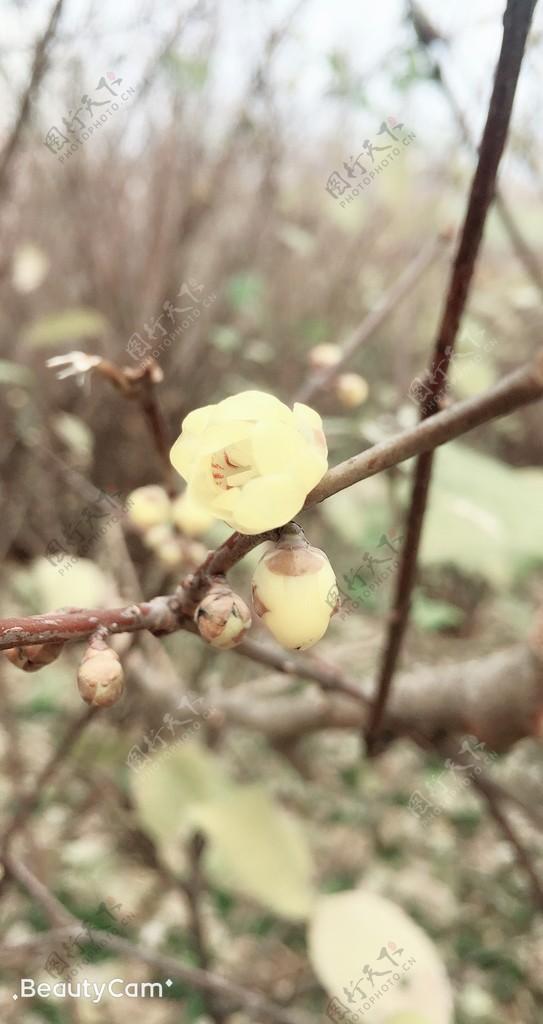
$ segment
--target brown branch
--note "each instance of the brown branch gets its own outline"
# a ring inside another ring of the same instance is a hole
[[[525,737],[543,739],[543,651],[537,653],[527,641],[481,658],[439,666],[419,664],[400,674],[386,706],[382,734],[388,742],[408,736],[427,749],[446,735],[461,734],[476,736],[494,751],[503,752]],[[276,742],[293,741],[313,732],[334,728],[353,730],[367,728],[372,705],[372,684],[369,678],[362,680],[357,693],[325,686],[310,665],[303,675],[307,680],[314,679],[325,692],[309,687],[298,693],[263,698],[257,688],[248,696],[247,686],[212,695],[213,706],[230,723],[258,731]]]
[[[468,296],[486,220],[495,191],[498,168],[506,142],[517,84],[536,0],[508,0],[505,13],[502,45],[496,71],[493,89],[460,239],[436,342],[431,369],[432,401],[424,408],[423,417],[432,416],[443,382],[437,375],[438,370],[446,373]],[[366,735],[366,748],[370,756],[377,752],[379,731],[408,620],[422,530],[428,499],[433,462],[433,451],[420,455],[416,465],[392,614],[378,681],[378,693],[373,713]]]
[[[44,33],[36,44],[30,79],[21,100],[17,118],[0,157],[0,192],[5,189],[8,173],[30,113],[33,98],[47,69],[47,49],[54,35],[58,21],[60,17],[64,0],[57,0],[53,8]]]
[[[76,351],[63,356],[52,357],[45,362],[48,367],[65,366],[58,374],[59,380],[74,375],[81,376],[86,373],[96,373],[108,380],[124,398],[138,401],[143,412],[145,423],[159,457],[166,489],[171,496],[178,493],[169,456],[171,444],[168,428],[156,395],[156,385],[163,381],[163,372],[152,358],[147,359],[144,364],[133,367],[120,367],[107,358]]]
[[[480,395],[457,403],[447,410],[439,413],[351,458],[330,470],[308,496],[304,505],[304,510],[326,499],[339,491],[421,453],[427,453],[445,443],[463,435],[472,429],[543,397],[543,349],[540,349],[534,361],[506,376],[493,387]]]
[[[364,691],[357,681],[342,671],[336,665],[328,667],[324,659],[308,655],[304,657],[277,647],[268,647],[246,637],[233,651],[259,663],[275,669],[280,672],[287,675],[317,682],[322,689],[337,693],[341,693],[365,704],[370,705],[372,700]]]
[[[234,533],[217,550],[212,552],[194,574],[181,584],[175,595],[157,596],[150,601],[115,609],[69,609],[33,616],[0,619],[0,651],[31,644],[82,641],[91,636],[98,626],[103,626],[110,634],[146,630],[157,636],[192,626],[190,616],[183,611],[208,584],[212,576],[224,574],[251,550],[265,540],[276,539],[278,530],[251,536]],[[533,362],[510,374],[482,395],[464,401],[340,464],[328,472],[308,496],[304,505],[305,510],[353,484],[462,435],[473,428],[543,397],[543,349]]]
[[[266,1017],[278,1024],[310,1024],[311,1018],[301,1011],[291,1010],[282,1007],[256,992],[249,990],[214,973],[184,964],[177,958],[161,954],[119,937],[111,935],[108,941],[108,948],[123,957],[135,958],[166,975],[180,980],[198,989],[216,996],[226,998],[237,1006],[242,1007],[255,1018]],[[7,870],[43,907],[48,917],[61,921],[70,922],[81,931],[81,924],[43,884],[19,859],[8,856],[4,861]],[[0,948],[0,957],[11,954],[18,948],[7,944]]]
[[[392,287],[383,294],[375,306],[364,318],[360,325],[339,348],[342,353],[337,363],[324,369],[316,371],[305,380],[294,397],[294,401],[306,403],[310,401],[316,392],[325,388],[381,325],[404,297],[409,294],[428,268],[442,252],[445,245],[451,242],[446,235],[441,235],[436,239],[432,239],[415,257]]]
[[[54,643],[56,638],[61,638],[63,642],[87,640],[98,627],[103,627],[110,634],[147,630],[156,635],[172,632],[180,628],[178,599],[173,596],[157,596],[150,601],[114,609],[70,609],[22,618],[11,618],[0,620],[0,651],[33,643]]]

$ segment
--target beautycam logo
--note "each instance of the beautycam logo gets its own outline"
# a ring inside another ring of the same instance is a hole
[[[35,980],[30,978],[20,978],[20,991],[12,996],[13,1000],[38,997],[45,999],[54,998],[90,999],[94,1004],[99,1004],[106,995],[116,1000],[123,997],[130,998],[163,998],[163,985],[159,983],[149,983],[127,982],[119,978],[112,979],[109,983],[100,984],[86,980],[79,982],[58,982],[52,985],[48,983],[36,984]],[[168,978],[164,986],[169,987],[174,983]]]

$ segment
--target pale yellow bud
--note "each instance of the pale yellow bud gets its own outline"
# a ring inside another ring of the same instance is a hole
[[[184,550],[179,538],[174,536],[163,541],[156,549],[157,556],[164,567],[170,569],[175,569],[180,565],[184,558]]]
[[[52,663],[60,654],[64,647],[64,643],[60,642],[58,643],[29,645],[19,648],[13,648],[5,651],[6,657],[17,667],[27,672],[33,672],[38,670],[48,664]]]
[[[253,603],[257,613],[279,642],[286,648],[304,650],[316,643],[325,633],[335,606],[329,596],[333,587],[337,588],[334,572],[326,555],[323,551],[310,545],[301,532],[295,534],[287,533],[274,548],[265,553],[258,564],[253,577]]]
[[[215,522],[215,517],[205,508],[199,505],[186,491],[172,502],[172,511],[173,521],[179,530],[188,537],[198,538],[207,532]]]
[[[174,534],[171,526],[166,523],[160,523],[146,530],[142,538],[144,545],[153,550],[158,550],[164,544],[174,539]]]
[[[334,344],[328,343],[324,343],[316,346],[309,351],[309,362],[312,367],[317,370],[324,370],[336,365],[340,360],[342,353],[340,347]]]
[[[194,620],[203,638],[214,647],[225,649],[234,647],[241,641],[252,623],[251,613],[246,603],[225,584],[217,584],[210,590],[197,607],[194,616]]]
[[[338,398],[343,405],[348,408],[354,408],[362,404],[367,399],[369,392],[369,386],[365,378],[358,374],[354,373],[346,373],[338,376],[334,386],[335,391]]]
[[[171,517],[171,501],[163,487],[156,485],[151,485],[138,488],[131,493],[129,497],[130,505],[128,515],[131,521],[141,530],[146,530],[153,526],[168,523]]]
[[[102,707],[109,706],[117,702],[124,692],[124,674],[118,654],[112,649],[99,637],[92,637],[77,672],[77,680],[79,692],[83,700],[93,707]]]

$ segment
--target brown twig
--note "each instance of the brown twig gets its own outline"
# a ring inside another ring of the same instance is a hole
[[[543,294],[543,271],[537,257],[526,241],[510,209],[507,201],[500,187],[496,184],[495,195],[495,208],[511,241],[514,250],[541,294]],[[460,131],[461,137],[471,150],[475,151],[476,147],[465,117],[455,95],[445,77],[438,57],[430,51],[429,44],[430,40],[426,40],[417,30],[412,7],[409,14],[413,22],[419,42],[425,53],[430,64],[432,80],[437,81],[449,103]]]
[[[7,856],[14,836],[23,828],[28,817],[37,806],[42,798],[44,788],[59,768],[81,733],[90,722],[96,713],[96,709],[90,708],[71,723],[60,744],[35,780],[32,790],[22,797],[13,818],[5,830],[2,842],[2,856]],[[6,884],[7,875],[0,879],[0,896]]]
[[[304,505],[304,510],[326,499],[337,492],[421,453],[427,453],[483,424],[543,397],[543,348],[534,361],[506,376],[493,387],[482,394],[460,402],[411,428],[375,445],[366,451],[349,459],[330,470],[308,496]]]
[[[530,880],[534,897],[539,909],[543,911],[543,883],[539,878],[532,861],[530,854],[523,844],[507,816],[501,808],[494,783],[482,772],[473,775],[474,784],[484,797],[491,814],[515,850],[519,864],[523,867]],[[454,749],[453,745],[448,739],[435,745],[446,753],[450,759],[458,764],[465,766],[469,765],[468,758]]]
[[[356,680],[340,670],[337,666],[328,667],[323,659],[318,659],[307,656],[303,657],[293,652],[286,651],[281,648],[264,646],[246,637],[234,650],[235,654],[240,654],[260,664],[266,665],[284,674],[317,682],[322,689],[346,695],[369,706],[372,702]]]
[[[15,646],[25,646],[29,643],[55,643],[55,636],[65,642],[86,640],[101,626],[110,634],[148,630],[158,636],[180,629],[179,604],[175,596],[157,596],[150,601],[115,609],[68,609],[41,615],[0,620],[0,651]],[[26,637],[41,637],[41,640],[27,640]]]
[[[505,13],[502,45],[496,71],[493,89],[460,239],[436,342],[430,371],[432,400],[423,413],[423,418],[432,415],[437,408],[439,392],[443,385],[436,372],[446,373],[466,303],[482,239],[485,222],[494,194],[498,169],[506,141],[516,88],[536,0],[508,0]],[[366,733],[366,749],[370,756],[378,751],[378,735],[408,620],[423,523],[427,506],[433,461],[433,450],[419,456],[415,470],[403,547],[395,590],[394,605],[378,681],[378,692],[373,714]]]
[[[35,616],[0,619],[0,651],[29,644],[80,641],[86,639],[101,625],[111,633],[136,632],[143,629],[158,635],[190,627],[191,621],[184,612],[183,605],[189,603],[206,587],[213,576],[224,574],[251,550],[264,541],[277,538],[277,531],[251,536],[234,533],[217,550],[212,552],[194,574],[181,584],[175,595],[157,596],[150,601],[115,609],[74,609]],[[426,452],[480,425],[543,397],[543,349],[533,362],[510,374],[483,395],[457,403],[453,408],[438,414],[414,427],[380,443],[330,470],[308,496],[304,505],[304,511],[345,488],[422,452]]]
[[[208,970],[211,966],[212,962],[208,949],[202,918],[202,895],[205,887],[202,860],[206,844],[205,836],[199,832],[195,832],[188,841],[189,874],[183,885],[183,890],[188,902],[191,922],[191,928],[198,966],[204,970]],[[216,1024],[223,1024],[226,1015],[218,1006],[212,995],[204,992],[207,1013]]]
[[[144,364],[133,367],[120,367],[108,359],[90,354],[78,352],[73,352],[63,356],[53,357],[46,361],[49,367],[66,366],[58,375],[60,380],[73,375],[82,375],[86,373],[96,373],[109,381],[123,397],[138,401],[140,405],[154,446],[159,456],[166,489],[172,497],[178,492],[169,455],[171,443],[168,429],[156,395],[156,385],[163,380],[163,372],[155,361],[150,357]]]
[[[306,403],[310,401],[315,393],[325,388],[381,325],[404,297],[409,294],[428,268],[442,252],[444,247],[450,240],[443,234],[436,239],[432,239],[415,257],[392,287],[382,295],[375,307],[366,315],[361,323],[339,348],[342,352],[338,362],[332,366],[319,370],[308,376],[295,395],[294,401]]]

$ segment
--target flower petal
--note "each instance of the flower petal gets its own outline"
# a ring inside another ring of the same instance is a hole
[[[256,478],[244,486],[239,492],[241,499],[235,511],[236,529],[241,533],[254,534],[284,525],[302,508],[306,491],[291,477],[277,474],[269,476]]]
[[[257,421],[268,418],[294,425],[294,416],[292,411],[283,403],[272,395],[256,390],[249,390],[227,398],[214,406],[213,418],[214,422],[243,419]]]
[[[208,425],[199,437],[183,432],[174,444],[170,452],[170,460],[179,474],[189,480],[194,472],[199,470],[199,462],[205,456],[208,460],[210,455],[218,451],[222,451],[228,445],[248,439],[251,427],[243,421]],[[250,450],[248,445],[247,450],[248,455]]]
[[[209,405],[204,407],[193,410],[185,417],[181,425],[181,430],[187,434],[193,434],[198,437],[207,426],[212,416],[215,406]]]
[[[287,467],[292,458],[306,450],[306,442],[299,432],[283,423],[270,420],[257,422],[251,433],[251,445],[252,461],[260,475],[274,474]]]

